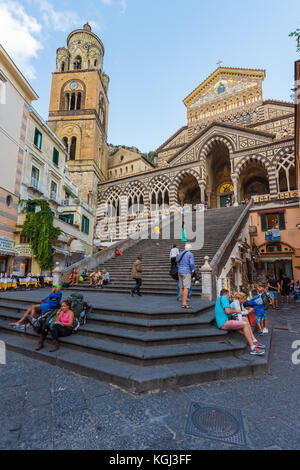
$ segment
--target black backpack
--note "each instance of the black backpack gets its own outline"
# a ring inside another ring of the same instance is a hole
[[[178,281],[179,280],[178,271],[178,265],[182,260],[185,255],[188,251],[185,251],[181,256],[179,260],[178,258],[177,264],[172,266],[169,273],[170,275],[173,279]]]

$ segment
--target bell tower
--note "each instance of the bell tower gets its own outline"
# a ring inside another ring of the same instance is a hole
[[[70,33],[67,39],[67,48],[63,47],[57,50],[56,61],[56,71],[52,75],[52,81],[48,125],[63,142],[68,149],[68,169],[71,178],[79,188],[79,194],[80,198],[94,207],[97,203],[97,183],[107,180],[108,156],[107,138],[108,116],[108,92],[109,78],[103,71],[104,46],[98,36],[93,33],[88,22],[83,27]]]

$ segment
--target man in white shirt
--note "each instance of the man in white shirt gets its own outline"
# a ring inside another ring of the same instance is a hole
[[[175,243],[173,246],[173,247],[170,252],[171,266],[171,267],[176,266],[177,262],[177,257],[179,253],[179,251]]]

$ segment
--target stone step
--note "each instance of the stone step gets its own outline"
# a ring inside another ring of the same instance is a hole
[[[182,344],[163,344],[151,346],[141,346],[140,345],[114,341],[108,338],[89,336],[83,335],[80,330],[68,337],[59,339],[63,348],[69,348],[73,350],[87,352],[92,355],[108,357],[118,360],[148,366],[159,364],[163,364],[186,361],[193,361],[217,357],[229,357],[245,351],[245,342],[238,339],[229,339],[224,338],[224,341],[201,342]],[[16,330],[9,326],[2,320],[0,320],[0,330],[13,335],[23,335],[27,337],[32,337],[35,341],[39,338],[32,329],[28,329],[26,334],[20,330]]]
[[[1,339],[5,342],[7,349],[17,352],[38,360],[102,381],[110,383],[133,393],[143,393],[155,390],[165,390],[170,388],[186,386],[214,381],[243,377],[254,377],[268,372],[269,354],[259,357],[252,357],[247,352],[238,357],[232,357],[208,359],[172,364],[159,364],[152,367],[146,367],[134,364],[124,364],[124,362],[106,357],[94,356],[83,351],[69,350],[63,347],[55,353],[48,353],[48,344],[39,352],[34,351],[35,341],[30,337],[24,335],[12,334],[1,331]]]
[[[149,327],[136,329],[131,326],[122,324],[121,325],[110,323],[100,324],[94,320],[93,322],[89,321],[79,329],[80,335],[95,337],[99,339],[108,339],[111,341],[116,341],[128,344],[138,345],[142,347],[164,345],[168,344],[172,345],[179,344],[187,344],[216,341],[221,341],[228,333],[210,325],[204,326],[200,328],[191,328],[187,325],[183,328],[179,329],[172,327],[158,331],[154,328]],[[8,326],[10,322],[18,320],[20,315],[13,313],[4,313],[0,312],[0,320]]]
[[[89,292],[87,291],[96,292],[105,292],[124,293],[128,293],[130,296],[130,289],[135,285],[131,283],[127,288],[123,287],[112,287],[109,285],[105,286],[104,289],[100,289],[85,287],[87,288],[79,287],[72,287],[72,290],[82,292]],[[154,289],[150,287],[145,287],[141,286],[141,295],[148,295],[171,296],[176,296],[176,287],[173,289]],[[201,289],[193,291],[193,296],[196,297],[201,296]]]

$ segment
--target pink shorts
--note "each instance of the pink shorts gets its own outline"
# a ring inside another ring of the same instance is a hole
[[[243,321],[233,320],[228,320],[221,329],[224,330],[240,330],[244,328],[244,323]]]

